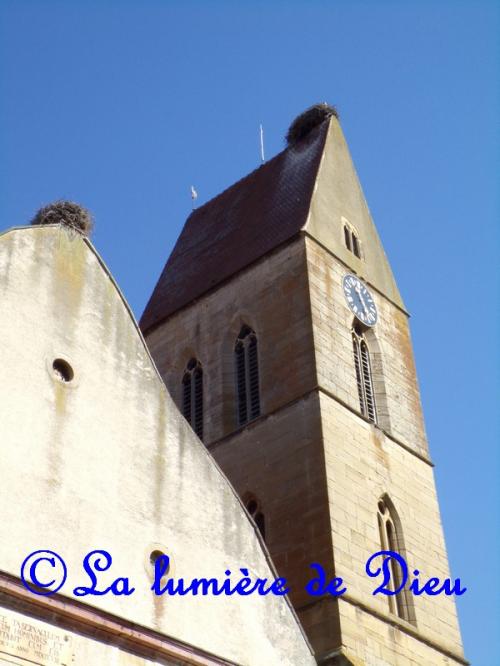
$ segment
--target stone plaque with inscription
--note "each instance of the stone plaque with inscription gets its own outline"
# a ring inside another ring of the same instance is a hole
[[[35,664],[39,666],[72,666],[72,636],[60,629],[51,625],[22,615],[9,610],[0,608],[0,665],[4,664],[26,666]]]

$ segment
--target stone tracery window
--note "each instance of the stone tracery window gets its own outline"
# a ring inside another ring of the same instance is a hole
[[[401,524],[395,508],[388,496],[384,495],[378,500],[378,507],[377,516],[381,546],[383,550],[396,552],[406,560],[406,555]],[[390,611],[404,620],[416,624],[415,612],[410,590],[403,588],[399,593],[391,596],[387,596]],[[400,565],[393,559],[390,560],[391,574],[391,580],[390,585],[393,590],[397,589],[401,584],[402,579]]]
[[[182,413],[200,439],[203,439],[203,371],[200,362],[193,357],[188,363],[182,379]]]
[[[256,418],[260,415],[260,402],[259,379],[258,356],[258,346],[256,334],[250,327],[244,325],[241,329],[235,345],[235,364],[237,399],[237,410],[238,424],[242,425]]]

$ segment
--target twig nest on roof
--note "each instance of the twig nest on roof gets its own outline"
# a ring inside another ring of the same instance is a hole
[[[33,225],[62,224],[83,234],[89,236],[93,227],[93,220],[89,211],[75,202],[60,200],[52,203],[40,209],[31,221],[32,226]]]
[[[338,113],[335,107],[331,106],[326,103],[321,103],[312,106],[299,115],[292,123],[289,128],[285,138],[288,145],[292,145],[301,140],[311,132],[316,127],[332,116],[338,117]]]

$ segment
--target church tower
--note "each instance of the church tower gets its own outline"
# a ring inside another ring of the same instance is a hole
[[[450,577],[433,474],[425,433],[406,310],[364,198],[335,110],[323,104],[305,111],[290,127],[285,150],[190,215],[143,314],[141,327],[154,360],[173,398],[233,485],[258,526],[279,574],[286,577],[291,587],[290,597],[320,663],[383,666],[465,664],[454,600],[451,596],[415,596],[405,589],[395,597],[371,594],[378,583],[364,571],[369,556],[381,550],[395,550],[406,559],[411,573],[418,568],[421,580]],[[343,596],[311,596],[304,587],[314,575],[310,563],[320,563],[329,576],[341,576],[348,590]],[[400,569],[394,568],[396,584]]]

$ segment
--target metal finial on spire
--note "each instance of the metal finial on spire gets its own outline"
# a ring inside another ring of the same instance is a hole
[[[264,125],[260,124],[260,142],[261,162],[263,163],[265,162],[264,145],[264,135],[263,126]]]

